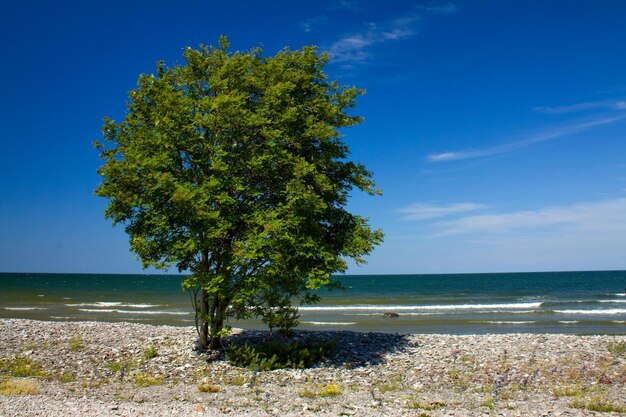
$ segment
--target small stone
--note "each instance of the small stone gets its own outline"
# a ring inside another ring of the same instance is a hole
[[[203,412],[201,411],[205,411],[205,407],[201,405],[197,405],[196,407],[196,411]]]

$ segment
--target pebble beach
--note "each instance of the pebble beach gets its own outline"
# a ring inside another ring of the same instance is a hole
[[[224,415],[271,416],[563,416],[619,415],[626,412],[626,336],[584,336],[553,334],[507,334],[459,335],[365,333],[346,331],[299,331],[295,337],[314,337],[336,340],[336,349],[331,357],[311,369],[258,372],[231,366],[220,352],[198,353],[192,349],[197,336],[193,327],[157,326],[127,323],[37,321],[22,319],[1,319],[0,324],[0,416],[220,416]],[[225,345],[266,337],[264,332],[236,330],[225,341]]]

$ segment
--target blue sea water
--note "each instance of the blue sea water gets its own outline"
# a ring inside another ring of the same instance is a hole
[[[508,333],[626,334],[626,271],[419,275],[355,275],[334,277],[345,286],[344,290],[320,291],[322,300],[319,304],[300,307],[300,328],[411,333],[449,333],[453,334]],[[194,324],[189,296],[180,287],[181,277],[170,275],[30,274],[0,273],[0,318],[30,318],[44,320],[76,320],[121,321],[185,326]],[[263,328],[262,324],[254,320],[230,322],[234,327]],[[387,318],[383,313],[396,313],[399,317]]]

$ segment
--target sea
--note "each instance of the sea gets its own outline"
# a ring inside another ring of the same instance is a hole
[[[343,284],[344,290],[320,290],[321,302],[314,305],[299,306],[300,328],[307,329],[371,332],[460,334],[515,333],[605,334],[626,335],[626,271],[595,271],[587,272],[499,273],[481,274],[409,275],[340,275],[333,278]],[[21,318],[58,321],[84,321],[127,322],[181,326],[193,326],[193,313],[189,294],[181,288],[182,276],[168,275],[44,274],[26,273],[0,273],[0,318]],[[266,328],[259,320],[229,321],[230,326],[251,329]]]

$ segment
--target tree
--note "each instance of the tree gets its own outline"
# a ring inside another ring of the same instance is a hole
[[[322,286],[333,286],[330,274],[346,270],[348,257],[359,263],[382,239],[382,231],[371,229],[366,219],[345,210],[349,192],[355,188],[375,196],[378,192],[370,174],[363,165],[347,160],[348,152],[339,129],[360,123],[362,118],[348,114],[363,91],[355,87],[341,88],[336,81],[329,81],[323,71],[329,57],[312,46],[294,51],[284,49],[272,57],[263,57],[260,48],[245,53],[230,52],[227,38],[221,37],[218,47],[187,48],[183,55],[187,64],[170,67],[159,61],[156,74],[140,75],[137,88],[130,92],[125,119],[120,124],[105,118],[103,129],[104,143],[94,142],[104,163],[98,170],[102,180],[95,193],[110,200],[104,214],[116,224],[124,224],[130,239],[130,247],[146,267],[167,268],[173,265],[191,274],[182,284],[193,291],[200,348],[217,349],[227,317],[243,318],[255,314],[264,294],[271,294],[283,305],[286,299],[307,303],[317,301],[314,291]]]

